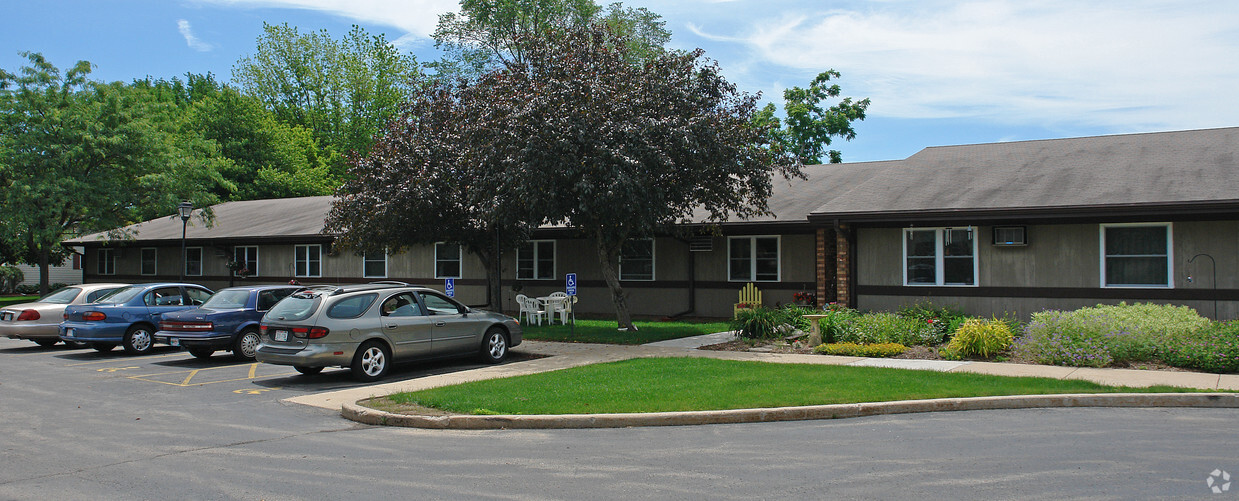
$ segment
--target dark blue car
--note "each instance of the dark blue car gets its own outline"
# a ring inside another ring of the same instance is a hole
[[[120,344],[127,353],[140,354],[148,352],[153,346],[156,327],[162,315],[195,307],[204,303],[212,294],[211,290],[199,285],[179,283],[147,283],[122,287],[92,303],[67,306],[64,312],[64,321],[59,325],[60,340],[85,343],[101,352],[109,351]]]
[[[303,288],[299,286],[271,285],[267,286],[243,286],[224,289],[215,294],[200,307],[164,315],[154,336],[156,342],[185,347],[195,357],[208,359],[216,350],[230,350],[237,359],[252,359],[259,342],[259,321],[267,310],[283,298]]]

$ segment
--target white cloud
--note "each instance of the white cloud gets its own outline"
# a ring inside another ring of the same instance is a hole
[[[791,74],[812,74],[832,68],[843,72],[845,95],[872,97],[871,115],[904,118],[978,117],[1006,123],[1040,124],[1069,123],[1140,129],[1235,125],[1239,102],[1231,93],[1239,77],[1239,13],[1229,2],[1175,2],[1159,1],[1083,2],[1071,0],[1050,2],[990,1],[964,3],[932,1],[864,3],[843,10],[809,11],[809,7],[782,9],[764,17],[752,17],[748,28],[737,35],[713,35],[693,24],[690,31],[708,40],[727,44],[738,39],[759,63],[755,70],[773,70],[768,81]]]
[[[193,34],[190,22],[184,19],[179,19],[177,22],[179,32],[185,39],[188,46],[193,49],[200,52],[207,52],[212,50],[214,46],[199,39]]]
[[[200,2],[220,5],[255,8],[292,8],[331,13],[364,24],[371,24],[394,27],[403,30],[416,37],[427,39],[433,32],[440,14],[457,10],[459,3],[455,0],[403,0],[399,1],[381,0],[197,0]],[[410,45],[414,40],[404,39],[403,44]]]

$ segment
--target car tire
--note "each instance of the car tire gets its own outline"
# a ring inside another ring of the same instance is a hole
[[[54,339],[38,339],[33,341],[41,347],[45,347],[45,348],[54,346],[60,340]]]
[[[296,366],[293,368],[303,375],[310,376],[315,375],[321,373],[324,368],[322,367]]]
[[[507,357],[508,351],[508,342],[506,334],[501,328],[493,327],[485,332],[479,355],[483,361],[492,364],[501,362]]]
[[[363,382],[372,382],[383,378],[390,369],[391,361],[391,351],[383,344],[376,341],[368,341],[360,346],[354,356],[351,366],[352,375],[355,380]]]
[[[112,351],[116,346],[115,344],[111,343],[94,343],[89,346],[95,350],[99,352],[104,353]]]
[[[137,355],[148,353],[152,349],[154,342],[153,333],[151,328],[141,324],[132,326],[127,330],[123,339],[122,347],[126,353]]]
[[[188,350],[190,354],[196,358],[203,359],[207,359],[211,357],[216,350],[209,348],[189,348]]]
[[[234,358],[241,360],[253,360],[259,344],[260,340],[258,331],[251,328],[242,331],[237,337],[233,344],[232,349]]]

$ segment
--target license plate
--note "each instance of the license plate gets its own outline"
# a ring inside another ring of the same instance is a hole
[[[288,340],[289,331],[285,330],[274,330],[274,340],[280,342],[284,342]]]
[[[13,317],[13,314],[9,312],[4,312],[6,313],[0,314],[0,320],[5,321],[11,321]]]
[[[175,346],[180,346],[180,343],[178,338],[170,338],[169,341],[170,346],[177,347]]]
[[[73,337],[74,335],[74,329],[72,328],[66,328],[66,337]]]

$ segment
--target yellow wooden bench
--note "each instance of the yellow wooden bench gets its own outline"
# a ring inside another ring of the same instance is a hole
[[[754,283],[747,283],[740,291],[738,301],[734,306],[733,311],[733,315],[738,314],[741,309],[757,308],[762,306],[762,293],[756,287]]]

